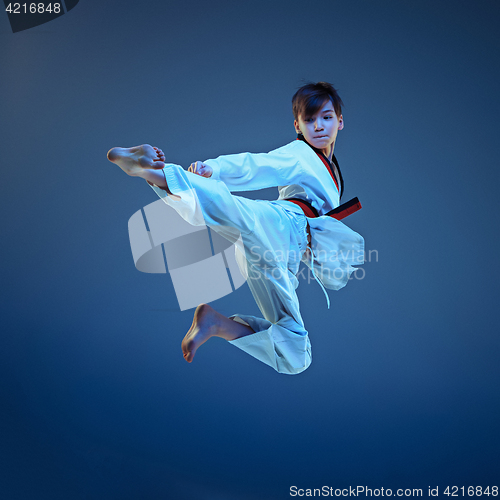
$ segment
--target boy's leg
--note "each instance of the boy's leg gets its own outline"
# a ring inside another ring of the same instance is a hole
[[[128,175],[142,178],[164,190],[170,195],[166,197],[156,189],[154,190],[187,221],[195,225],[205,224],[209,226],[218,226],[227,227],[225,237],[232,240],[236,229],[242,233],[247,233],[252,230],[254,217],[251,209],[241,205],[236,206],[238,197],[233,197],[223,182],[209,179],[186,171],[178,165],[170,164],[165,168],[165,156],[160,149],[147,145],[142,145],[137,147],[127,148],[113,147],[108,153],[108,158],[111,162],[115,163]],[[209,205],[211,210],[205,210]],[[238,220],[233,220],[236,215]]]
[[[210,180],[188,172],[176,165],[169,165],[162,173],[160,165],[165,160],[162,151],[145,145],[134,148],[113,148],[108,154],[109,159],[120,166],[128,175],[139,176],[164,189],[172,196],[166,196],[164,191],[154,190],[186,220],[194,225],[205,224],[234,242],[235,229],[241,234],[246,248],[252,251],[247,254],[250,269],[257,269],[257,277],[254,285],[250,288],[266,320],[235,314],[235,321],[221,315],[205,304],[197,308],[191,329],[183,340],[182,347],[186,360],[191,362],[197,349],[212,336],[221,336],[282,373],[299,373],[310,364],[310,343],[300,315],[297,298],[294,290],[297,284],[295,276],[301,258],[295,259],[295,270],[291,274],[287,268],[287,259],[278,266],[267,266],[258,252],[289,252],[290,242],[294,242],[294,254],[298,250],[291,226],[281,207],[277,208],[269,203],[233,196],[223,182]],[[275,279],[271,272],[279,266],[280,279]],[[293,358],[297,350],[299,362]],[[259,268],[259,264],[264,264],[265,271]],[[239,317],[245,324],[238,322]],[[304,232],[306,222],[304,217]]]
[[[307,241],[306,225],[308,221],[303,217],[287,212],[285,219],[289,221],[289,231],[282,228],[279,232],[281,238],[274,237],[269,241],[267,235],[277,233],[270,232],[266,226],[258,224],[253,234],[255,240],[261,239],[251,247],[251,254],[244,259],[240,259],[240,265],[246,265],[248,277],[247,282],[257,304],[264,318],[239,314],[230,317],[249,326],[258,333],[229,341],[234,345],[273,368],[280,373],[295,374],[302,372],[310,365],[312,358],[310,341],[301,316],[296,289],[298,285],[297,274],[302,254],[306,247]],[[272,249],[275,256],[279,256],[281,250],[287,257],[284,262],[274,262],[270,259],[265,259],[266,254]],[[259,253],[257,249],[259,244],[263,250]]]
[[[196,350],[212,336],[217,336],[229,341],[251,334],[255,333],[250,327],[236,322],[222,315],[206,304],[201,304],[195,311],[192,325],[182,342],[182,348],[185,359],[189,362],[193,360]],[[127,175],[141,178],[164,189],[171,195],[163,171],[165,157],[161,149],[147,145],[142,145],[130,148],[124,148],[116,147],[109,150],[107,156],[110,161],[117,164]]]

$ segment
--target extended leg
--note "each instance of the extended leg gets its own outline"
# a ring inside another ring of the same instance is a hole
[[[249,284],[258,305],[264,315],[264,319],[237,314],[233,320],[215,312],[210,306],[203,304],[196,310],[192,325],[182,342],[182,350],[186,361],[191,362],[198,348],[212,336],[219,336],[282,373],[294,374],[305,370],[311,362],[311,351],[308,336],[303,324],[295,291],[298,282],[296,278],[301,255],[307,244],[306,226],[307,222],[304,216],[288,215],[281,206],[265,201],[251,200],[232,195],[223,182],[202,177],[186,171],[177,165],[169,164],[162,172],[154,167],[165,159],[161,152],[149,147],[141,147],[128,150],[111,150],[109,157],[130,175],[140,176],[153,183],[155,192],[183,218],[192,225],[207,225],[234,243],[234,233],[241,234],[250,268],[256,268],[258,276],[255,284]],[[149,171],[166,176],[162,179],[151,180],[143,175]],[[164,187],[168,183],[169,195],[155,186]],[[141,167],[141,164],[152,165],[150,169]]]
[[[187,362],[192,362],[197,349],[212,336],[217,336],[229,341],[254,333],[250,327],[236,322],[216,312],[213,308],[206,304],[201,304],[195,311],[192,325],[182,342],[183,354]],[[151,183],[165,189],[171,195],[163,172],[165,156],[160,149],[146,145],[129,148],[112,148],[107,155],[108,159],[119,166],[127,175],[144,178]]]

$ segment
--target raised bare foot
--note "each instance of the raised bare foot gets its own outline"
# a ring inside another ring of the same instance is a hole
[[[164,161],[165,157],[162,150],[146,144],[144,145],[128,148],[115,147],[108,151],[107,156],[110,161],[116,164],[125,172],[131,176],[139,176],[144,169],[162,169],[165,165]]]
[[[182,341],[181,345],[183,353],[183,355],[187,362],[191,363],[193,359],[197,349],[211,337],[217,333],[219,320],[218,316],[221,316],[212,307],[207,304],[201,304],[196,308],[193,319],[192,325]]]

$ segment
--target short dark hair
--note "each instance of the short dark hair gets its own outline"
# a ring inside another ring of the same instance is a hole
[[[325,101],[329,99],[332,103],[337,117],[341,116],[343,103],[335,88],[330,83],[324,82],[309,83],[299,88],[292,98],[292,107],[295,120],[298,120],[299,116],[309,117],[317,113]]]

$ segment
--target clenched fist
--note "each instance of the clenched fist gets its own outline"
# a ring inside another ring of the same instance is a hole
[[[199,161],[192,163],[188,169],[188,171],[207,178],[211,177],[213,170],[210,166],[200,161]]]

